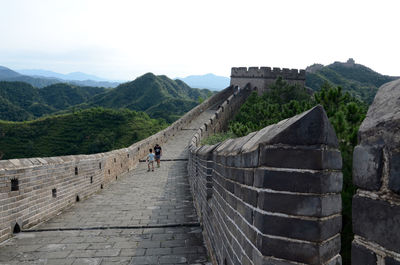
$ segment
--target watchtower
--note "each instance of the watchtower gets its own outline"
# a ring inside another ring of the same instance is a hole
[[[257,90],[259,94],[261,94],[269,89],[276,79],[280,76],[285,80],[293,84],[305,85],[306,74],[305,70],[291,69],[285,68],[257,67],[232,67],[231,72],[231,80],[230,85],[238,86],[242,88],[248,86],[249,89]]]

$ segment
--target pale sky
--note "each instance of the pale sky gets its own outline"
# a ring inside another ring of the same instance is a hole
[[[232,66],[262,66],[296,68],[304,68],[314,63],[330,64],[336,61],[345,61],[350,57],[382,74],[400,76],[400,0],[363,1],[341,0],[330,1],[322,0],[240,0],[195,0],[142,0],[138,1],[108,0],[0,0],[0,65],[15,69],[44,69],[64,73],[79,71],[110,79],[129,80],[148,72],[167,75],[172,78],[211,73],[228,77]]]

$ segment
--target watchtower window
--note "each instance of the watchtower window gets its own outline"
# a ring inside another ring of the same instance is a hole
[[[108,174],[110,174],[110,169],[108,169]]]
[[[99,164],[99,169],[101,169],[102,168],[101,161]]]
[[[130,154],[127,154],[127,158],[131,157],[130,156]]]
[[[57,197],[57,191],[55,187],[53,190],[52,188],[52,197],[55,198]]]
[[[91,176],[90,179],[90,183],[93,183],[93,176]]]
[[[77,194],[76,198],[76,202],[79,202],[80,200],[80,198]]]
[[[121,162],[121,167],[122,169],[123,165]]]
[[[101,184],[100,188],[103,189],[103,184]]]
[[[12,179],[11,180],[11,191],[18,191],[19,189],[19,180],[16,178]]]
[[[114,163],[116,163],[116,158],[114,158]]]
[[[75,167],[75,175],[78,175],[78,167]]]

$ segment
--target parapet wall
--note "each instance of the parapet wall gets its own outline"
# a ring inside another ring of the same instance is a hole
[[[353,199],[353,231],[355,235],[352,245],[352,265],[400,265],[400,79],[381,86],[376,96],[368,111],[367,116],[360,127],[359,134],[359,145],[355,148],[353,156],[353,182],[358,188],[357,192]]]
[[[112,182],[123,176],[137,166],[138,161],[146,155],[149,149],[157,143],[164,143],[179,130],[190,125],[192,120],[205,110],[232,96],[236,90],[232,87],[229,87],[219,93],[206,100],[200,105],[196,107],[170,126],[154,135],[149,137],[126,148],[100,154],[20,159],[0,160],[0,242],[10,237],[15,229],[28,229],[54,216],[68,206],[93,194],[106,187]]]
[[[305,70],[291,69],[286,68],[280,69],[282,68],[260,67],[233,67],[231,70],[231,77],[242,77],[255,78],[253,77],[262,78],[270,78],[275,79],[280,76],[288,80],[305,80],[306,76]]]
[[[265,128],[241,138],[233,139],[211,146],[199,146],[199,141],[206,136],[198,132],[191,142],[188,167],[190,183],[197,211],[204,229],[204,236],[214,264],[224,265],[239,264],[249,265],[272,264],[277,265],[314,264],[341,265],[340,248],[340,233],[342,222],[341,216],[342,164],[336,136],[322,107],[318,106],[309,111]]]
[[[235,86],[236,85],[242,88],[248,86],[252,89],[257,90],[261,94],[268,90],[278,77],[281,77],[290,83],[294,84],[305,85],[306,74],[306,70],[290,69],[286,68],[280,69],[281,68],[261,67],[233,67],[231,70],[231,85]]]

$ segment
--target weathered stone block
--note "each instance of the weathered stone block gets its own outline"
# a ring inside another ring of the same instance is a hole
[[[252,208],[251,208],[243,203],[242,201],[238,200],[237,201],[237,206],[236,208],[239,213],[246,219],[248,223],[252,224],[253,222],[253,212]]]
[[[339,151],[335,150],[314,149],[310,149],[290,147],[262,146],[260,152],[259,166],[264,166],[280,168],[314,169],[316,170],[331,169],[335,169],[340,170],[342,167],[342,159]]]
[[[256,190],[250,189],[246,187],[243,186],[241,189],[242,194],[241,195],[241,199],[245,202],[255,207],[257,206],[258,197],[258,193]]]
[[[245,185],[252,186],[254,182],[254,170],[252,169],[247,169],[243,170],[243,172],[244,182],[243,182]]]
[[[340,194],[333,194],[321,196],[315,195],[291,194],[279,193],[263,192],[259,193],[258,207],[261,209],[272,212],[283,213],[292,215],[321,217],[333,215],[341,212],[341,198]]]
[[[382,171],[382,148],[378,147],[360,146],[360,145],[355,147],[353,155],[353,183],[357,186],[364,189],[369,190],[379,190],[382,183],[381,179]]]
[[[369,240],[377,243],[389,250],[396,251],[398,252],[400,248],[400,205],[393,205],[385,201],[372,199],[356,195],[353,199],[353,203],[352,207],[353,211],[353,232]]]
[[[239,183],[243,184],[244,182],[244,171],[242,169],[238,168],[231,168],[231,171],[229,172],[230,176],[226,176],[233,180]]]
[[[265,236],[261,234],[257,234],[257,247],[261,253],[265,256],[271,256],[282,259],[303,263],[314,265],[318,265],[323,264],[328,261],[334,257],[339,253],[340,249],[340,237],[339,235],[330,239],[321,244],[308,242],[294,241],[284,240],[286,239]]]
[[[400,194],[400,152],[396,152],[398,153],[392,153],[390,158],[389,165],[389,188],[393,191],[399,194]]]
[[[316,242],[321,242],[341,232],[342,220],[341,216],[336,216],[328,219],[320,220],[315,220],[295,218],[272,215],[255,211],[254,218],[254,225],[264,234],[284,237],[309,241]]]
[[[241,159],[240,165],[235,165],[238,166],[246,168],[250,168],[257,167],[259,163],[259,151],[258,149],[250,152],[241,153],[240,155]]]
[[[359,135],[362,144],[384,144],[393,148],[398,148],[400,144],[399,123],[400,125],[400,79],[386,83],[379,88],[374,100],[374,101],[369,108],[366,117],[360,126]]]
[[[332,125],[330,123],[322,106],[319,105],[307,111],[288,119],[281,121],[277,124],[271,125],[262,129],[243,146],[242,151],[251,150],[259,144],[277,144],[300,145],[326,145],[337,148],[338,146],[338,141]]]
[[[352,243],[351,256],[351,264],[354,265],[377,265],[377,258],[375,253],[360,245],[354,242]]]
[[[325,193],[340,192],[342,189],[342,182],[343,177],[341,172],[323,171],[315,171],[315,172],[285,169],[286,170],[276,170],[264,168],[258,168],[255,170],[254,181],[254,185],[255,187],[271,189],[279,191],[285,191],[309,193]]]

